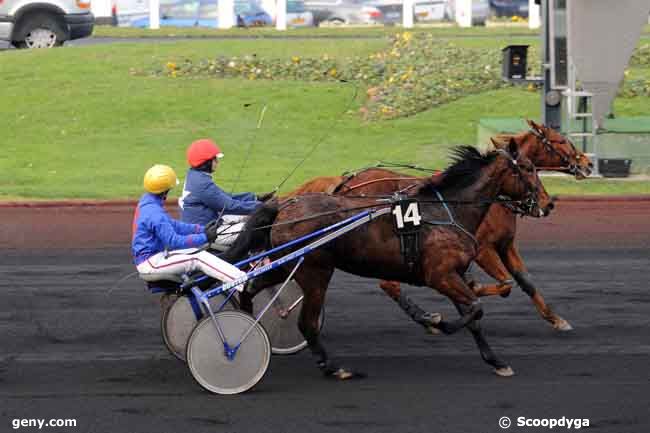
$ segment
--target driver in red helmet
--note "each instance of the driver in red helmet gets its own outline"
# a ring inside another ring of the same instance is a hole
[[[179,199],[182,221],[187,223],[204,225],[213,220],[219,219],[220,229],[219,235],[212,245],[215,249],[224,250],[229,247],[243,228],[247,216],[255,211],[261,203],[272,197],[274,193],[265,194],[258,196],[249,192],[234,194],[229,194],[217,186],[212,179],[212,174],[218,166],[220,160],[224,155],[218,145],[210,139],[201,139],[193,142],[187,150],[187,161],[190,166],[186,177],[182,195]]]

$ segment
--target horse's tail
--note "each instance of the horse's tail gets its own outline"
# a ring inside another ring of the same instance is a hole
[[[270,248],[270,236],[271,226],[277,217],[279,210],[277,199],[266,203],[255,211],[249,218],[246,223],[243,230],[229,249],[219,257],[230,263],[234,263],[246,258],[249,252],[264,250]]]

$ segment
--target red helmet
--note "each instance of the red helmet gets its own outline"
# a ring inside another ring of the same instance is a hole
[[[200,139],[193,142],[189,147],[187,151],[187,160],[190,166],[195,168],[210,160],[217,158],[222,158],[224,155],[216,143],[209,139]]]

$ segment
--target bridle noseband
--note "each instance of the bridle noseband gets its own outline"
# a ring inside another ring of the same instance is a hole
[[[539,207],[538,198],[538,187],[530,182],[523,174],[519,165],[516,159],[511,156],[513,155],[502,149],[498,149],[497,152],[503,154],[508,160],[509,164],[513,169],[515,177],[516,176],[523,182],[527,192],[525,198],[518,203],[509,202],[507,207],[512,211],[517,214],[533,216],[538,216],[533,213],[534,210]],[[534,165],[532,170],[535,170]]]
[[[569,157],[568,157],[553,146],[553,142],[548,139],[543,131],[538,130],[534,128],[532,128],[528,131],[540,140],[547,152],[556,155],[561,161],[563,165],[558,167],[549,166],[537,167],[542,170],[564,171],[575,176],[580,175],[584,175],[576,163],[572,163]],[[570,140],[566,141],[571,147],[575,155],[577,155],[578,151]]]

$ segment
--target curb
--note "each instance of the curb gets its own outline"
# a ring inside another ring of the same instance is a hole
[[[12,201],[0,202],[0,209],[7,208],[97,208],[124,207],[133,208],[137,205],[138,200],[121,199],[123,200],[59,200],[37,201]],[[635,195],[613,196],[601,195],[583,196],[559,195],[554,197],[555,201],[564,202],[650,202],[650,195]],[[168,199],[165,204],[172,204],[176,203],[176,199]]]

